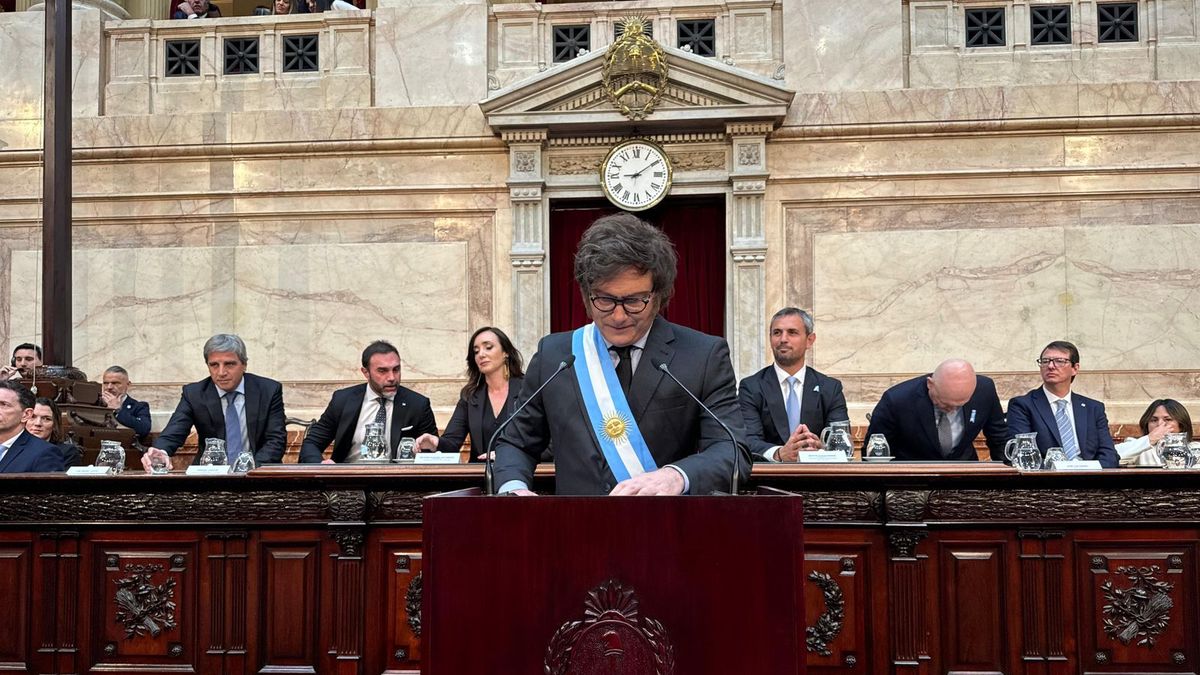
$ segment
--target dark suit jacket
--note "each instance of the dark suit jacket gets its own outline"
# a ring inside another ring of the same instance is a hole
[[[774,366],[769,366],[741,381],[738,394],[748,442],[755,461],[764,461],[763,454],[773,447],[783,445],[794,430],[788,428],[785,402]],[[801,422],[812,432],[819,435],[829,422],[849,419],[841,382],[805,366],[806,371],[801,399]]]
[[[63,456],[58,447],[34,436],[30,432],[22,431],[0,462],[0,473],[61,472],[65,470],[65,465]]]
[[[300,463],[321,463],[324,451],[332,441],[335,445],[331,458],[337,463],[343,462],[349,454],[368,385],[364,383],[335,391],[326,409],[316,423],[311,426],[305,437],[300,453]],[[437,427],[429,399],[400,385],[394,398],[390,436],[391,449],[393,453],[402,437],[416,438],[425,433],[437,434]],[[401,428],[412,425],[412,429],[402,433]]]
[[[135,431],[138,438],[143,438],[149,434],[151,427],[151,415],[148,403],[136,400],[128,396],[117,411],[116,421],[120,424]]]
[[[59,450],[63,458],[64,466],[68,468],[75,466],[83,466],[83,455],[82,448],[73,442],[65,441],[54,446]]]
[[[631,383],[630,407],[657,466],[675,465],[688,476],[690,494],[706,495],[716,490],[728,490],[735,457],[743,477],[749,474],[749,462],[735,390],[735,380],[726,340],[672,324],[660,317],[655,319]],[[532,473],[543,450],[553,442],[557,494],[607,494],[617,483],[603,456],[585,408],[573,367],[553,381],[506,429],[496,447],[495,487],[515,479],[532,486]],[[572,333],[563,331],[543,338],[526,374],[521,398],[522,402],[554,373],[560,363],[571,353]],[[673,373],[732,429],[739,443],[736,450],[719,424],[707,416],[671,379],[654,367],[655,359],[667,363]]]
[[[445,430],[439,438],[438,452],[459,452],[468,434],[471,442],[470,462],[476,462],[478,456],[484,453],[489,438],[483,437],[483,429],[484,405],[490,405],[486,385],[480,387],[468,398],[461,397]],[[497,419],[497,424],[503,423],[506,417],[517,407],[523,381],[522,377],[512,377],[509,381],[509,392],[506,404],[507,412],[500,415]]]
[[[194,463],[199,462],[207,438],[225,439],[225,420],[220,391],[209,377],[201,381],[183,386],[180,402],[166,425],[152,445],[172,455],[183,444],[194,426],[199,437],[199,448]],[[257,464],[280,463],[284,454],[286,443],[285,416],[281,384],[276,381],[245,372],[245,398],[244,405],[249,442]]]
[[[1077,440],[1080,452],[1080,460],[1098,460],[1104,468],[1116,468],[1120,461],[1112,440],[1103,403],[1072,392],[1071,399]],[[1008,424],[1010,437],[1020,433],[1036,432],[1038,448],[1044,453],[1049,447],[1063,447],[1053,411],[1043,388],[1039,387],[1024,395],[1015,397],[1008,403]]]
[[[873,411],[865,440],[875,433],[882,433],[888,440],[893,456],[901,460],[975,460],[979,458],[972,445],[980,432],[984,432],[992,460],[1004,461],[1003,446],[1008,437],[1005,419],[993,381],[985,376],[977,375],[976,388],[970,400],[962,407],[963,431],[960,441],[948,458],[941,454],[935,420],[934,406],[928,392],[927,383],[928,374],[897,384],[885,392]]]

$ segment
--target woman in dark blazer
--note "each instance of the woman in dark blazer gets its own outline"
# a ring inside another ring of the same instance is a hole
[[[63,427],[60,410],[56,404],[49,398],[42,397],[36,399],[33,413],[27,421],[25,427],[27,432],[57,447],[63,457],[65,466],[69,467],[82,465],[82,449],[74,443],[67,440]]]
[[[524,374],[521,355],[504,332],[494,327],[483,327],[474,332],[468,343],[467,364],[467,383],[461,391],[459,402],[444,432],[440,437],[426,433],[416,440],[417,448],[422,451],[459,452],[466,437],[470,438],[470,462],[483,461],[487,443],[496,429],[515,409]]]

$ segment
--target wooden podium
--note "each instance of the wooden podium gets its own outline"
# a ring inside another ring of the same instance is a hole
[[[484,497],[474,490],[438,495],[424,500],[423,675],[460,675],[464,673],[650,675],[801,674],[805,664],[802,560],[802,508],[800,498],[776,491],[769,495],[692,497]]]

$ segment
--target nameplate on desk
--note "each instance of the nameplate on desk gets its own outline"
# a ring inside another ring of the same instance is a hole
[[[1057,471],[1098,471],[1103,469],[1098,460],[1062,460],[1054,462],[1053,470]]]
[[[448,452],[422,452],[416,454],[414,464],[421,465],[450,465],[459,464],[459,454]]]
[[[848,459],[843,451],[803,451],[798,453],[797,461],[800,463],[847,463]]]
[[[193,475],[208,476],[227,475],[231,472],[231,467],[227,465],[195,465],[187,467],[186,475],[193,476]]]
[[[72,476],[108,476],[111,472],[111,468],[106,466],[75,466],[68,468],[66,474]]]

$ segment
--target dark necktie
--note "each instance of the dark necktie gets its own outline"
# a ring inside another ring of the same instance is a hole
[[[387,406],[386,408],[387,401],[386,397],[380,396],[377,400],[379,407],[373,422],[382,426],[386,431]]]
[[[632,380],[632,345],[628,345],[623,347],[613,347],[612,350],[619,358],[616,368],[617,377],[625,394],[628,397]]]
[[[953,451],[953,437],[950,414],[937,409],[937,427],[940,449],[943,457],[949,457]]]

